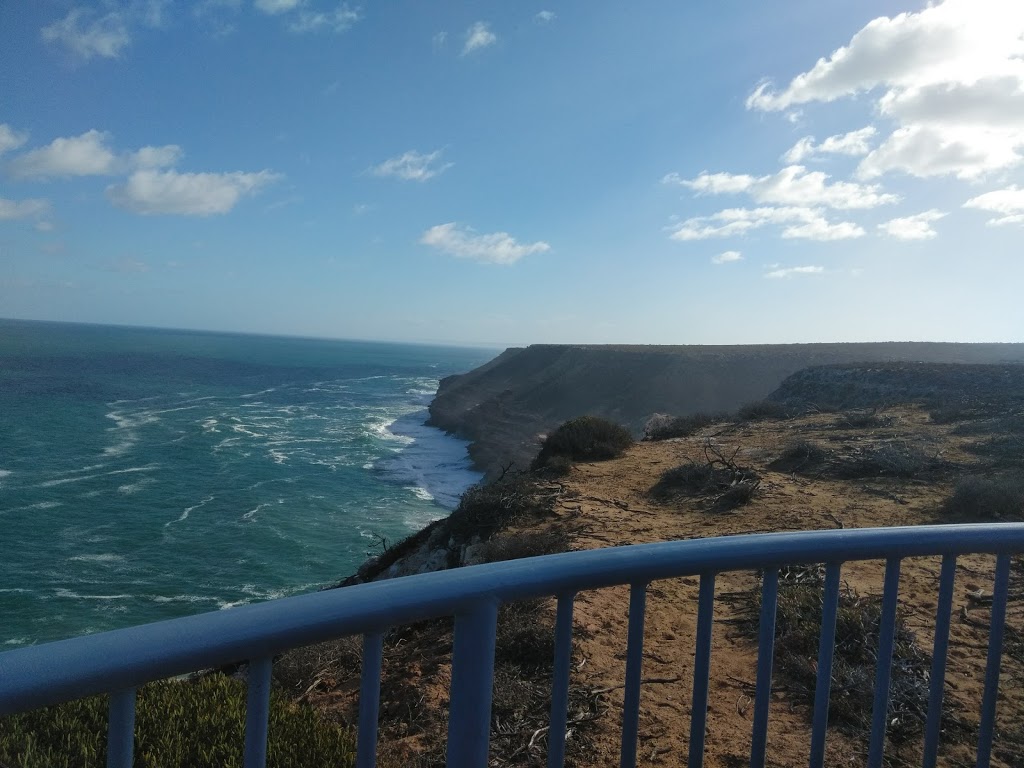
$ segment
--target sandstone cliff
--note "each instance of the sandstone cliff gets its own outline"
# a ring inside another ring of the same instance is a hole
[[[941,363],[1024,363],[1024,344],[880,343],[714,346],[605,346],[533,345],[526,348],[511,348],[477,370],[444,379],[430,408],[430,423],[472,441],[469,450],[475,464],[492,475],[511,460],[525,468],[537,451],[539,436],[563,421],[584,414],[600,415],[623,423],[638,433],[649,416],[658,412],[681,415],[703,411],[732,411],[744,402],[764,398],[788,376],[809,366],[859,362],[910,361]]]

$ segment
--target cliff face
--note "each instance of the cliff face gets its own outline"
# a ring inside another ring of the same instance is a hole
[[[509,349],[490,362],[473,371],[444,379],[430,408],[430,423],[471,441],[469,452],[476,465],[492,475],[511,461],[524,468],[537,452],[539,436],[566,420],[584,414],[603,416],[626,425],[637,433],[653,412],[681,415],[703,411],[732,411],[745,402],[764,398],[788,376],[810,366],[844,363],[903,361],[938,363],[1024,363],[1024,344],[872,343],[720,346],[597,346],[541,345]]]

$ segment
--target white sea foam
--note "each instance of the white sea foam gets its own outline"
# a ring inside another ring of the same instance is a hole
[[[85,595],[63,588],[57,588],[55,591],[55,597],[72,599],[105,601],[116,600],[132,599],[135,595],[127,594],[97,595]]]
[[[412,491],[416,497],[424,501],[434,501],[435,497],[430,492],[424,488],[416,486],[405,486],[406,489]]]
[[[7,477],[11,476],[14,472],[10,470],[4,470],[0,469],[0,480],[2,480]]]
[[[288,456],[282,452],[274,449],[272,449],[267,453],[268,457],[272,458],[275,463],[279,465],[285,464],[288,460]]]
[[[258,392],[240,395],[241,398],[246,399],[256,397],[262,394],[273,392],[278,389],[274,387],[270,387],[272,388],[265,389]]]
[[[254,509],[250,510],[242,515],[243,519],[253,522],[255,521],[255,515],[261,510],[271,505],[267,503],[262,503],[257,505]]]
[[[139,492],[149,485],[151,485],[157,481],[153,478],[146,478],[135,482],[119,486],[118,491],[123,494],[131,495]]]
[[[88,475],[79,475],[71,477],[61,478],[45,481],[37,485],[36,487],[43,488],[48,488],[97,478],[103,476],[99,474],[92,474]]]
[[[191,512],[206,505],[210,501],[214,500],[215,496],[211,495],[193,506],[186,507],[181,514],[176,520],[165,523],[165,528],[172,524],[174,522],[182,522],[186,520]]]
[[[87,562],[106,564],[111,564],[124,562],[124,558],[119,555],[108,553],[98,554],[78,555],[70,557],[68,561]]]

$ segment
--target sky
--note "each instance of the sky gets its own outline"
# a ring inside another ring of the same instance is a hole
[[[698,344],[911,340],[1024,342],[1024,4],[1015,0],[721,2],[550,0],[352,3],[333,0],[16,0],[0,3],[0,317],[364,339],[502,345],[544,342]]]

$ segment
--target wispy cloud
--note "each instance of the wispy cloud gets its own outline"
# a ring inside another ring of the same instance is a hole
[[[969,199],[962,207],[988,211],[1001,215],[988,220],[987,224],[991,226],[997,226],[1009,224],[1024,224],[1024,190],[1013,184],[1006,188],[985,193]]]
[[[534,18],[535,23],[542,24],[547,24],[551,22],[556,18],[556,14],[549,10],[542,10],[535,15]]]
[[[780,207],[736,208],[726,209],[707,216],[693,217],[670,227],[672,240],[689,241],[741,236],[751,231],[772,225],[783,226],[782,237],[825,241],[856,238],[865,235],[863,228],[851,222],[829,222],[819,209],[795,206]]]
[[[711,259],[713,264],[719,265],[736,262],[743,259],[742,255],[739,251],[729,250],[715,256]]]
[[[255,0],[254,6],[265,14],[274,15],[285,13],[293,10],[301,6],[304,0]]]
[[[342,33],[350,29],[362,17],[357,9],[350,8],[347,3],[342,3],[332,11],[315,11],[302,9],[298,12],[297,16],[289,25],[290,30],[297,33],[314,32],[324,30]]]
[[[18,200],[0,198],[0,220],[18,220],[44,217],[49,215],[51,206],[48,200],[39,198]]]
[[[462,52],[462,56],[481,50],[494,44],[497,42],[497,36],[491,31],[489,25],[485,22],[479,21],[472,24],[466,33],[464,46]]]
[[[266,170],[255,173],[232,172],[226,173],[180,173],[176,171],[140,170],[131,174],[125,183],[112,185],[107,188],[107,197],[118,207],[143,215],[168,214],[205,216],[228,213],[244,196],[250,195],[280,178],[278,174]]]
[[[745,174],[715,173],[704,172],[692,179],[684,179],[674,173],[666,175],[662,181],[667,184],[678,184],[693,190],[699,195],[712,195],[746,193],[757,203],[799,206],[825,206],[838,209],[867,209],[900,201],[899,195],[883,192],[878,185],[839,181],[828,183],[830,176],[820,171],[808,171],[804,166],[792,165],[781,169],[777,174],[757,177]]]
[[[72,8],[64,18],[45,27],[41,31],[42,39],[48,43],[61,45],[78,57],[86,61],[94,57],[115,58],[131,43],[128,21],[121,11],[113,11],[100,16],[92,10],[85,8]]]
[[[0,155],[20,147],[26,143],[28,139],[28,134],[16,131],[7,124],[0,124]]]
[[[888,236],[900,240],[923,240],[936,238],[937,233],[931,225],[948,214],[934,209],[906,217],[894,218],[879,225],[879,229]]]
[[[400,155],[389,159],[370,169],[371,173],[376,176],[423,182],[435,177],[454,165],[454,162],[442,163],[441,158],[443,151],[439,149],[429,153],[421,153],[415,150],[411,150]]]
[[[849,156],[859,156],[867,154],[871,148],[871,139],[878,133],[874,126],[867,126],[860,129],[843,134],[830,136],[817,145],[813,136],[808,136],[801,139],[782,157],[784,161],[791,164],[799,163],[805,159],[827,154],[835,154]]]
[[[520,243],[508,233],[477,234],[469,227],[459,228],[456,223],[451,222],[432,227],[424,232],[420,239],[420,243],[437,249],[451,256],[487,263],[510,265],[525,256],[550,251],[550,245],[542,241],[531,243]]]
[[[796,267],[774,269],[765,273],[764,277],[768,279],[778,279],[787,278],[796,275],[800,275],[819,274],[824,272],[824,268],[820,266],[800,266]]]

